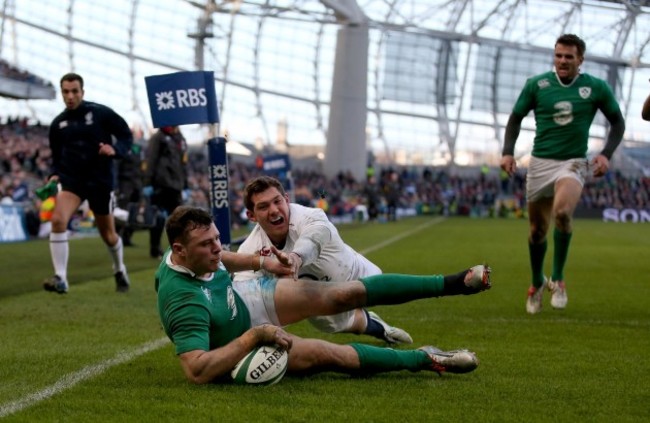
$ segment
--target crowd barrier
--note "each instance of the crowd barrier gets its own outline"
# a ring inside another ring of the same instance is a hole
[[[28,239],[24,209],[21,205],[0,205],[0,242],[11,242],[24,241]]]
[[[617,209],[619,208],[590,209],[578,208],[575,213],[575,217],[580,218],[599,219],[605,222],[628,223],[650,223],[650,210],[629,208]]]
[[[0,243],[24,241],[30,238],[27,230],[24,209],[21,205],[0,205]],[[618,209],[614,208],[596,209],[586,209],[578,208],[575,213],[576,218],[600,219],[604,222],[631,223],[650,223],[650,210],[640,209]],[[357,208],[354,213],[348,213],[338,216],[329,216],[332,222],[337,224],[368,221],[367,212],[364,208]],[[77,236],[93,234],[97,233],[91,220],[78,218],[73,220],[77,224],[71,224],[70,230]],[[415,208],[397,208],[397,214],[398,218],[413,216],[420,214]]]

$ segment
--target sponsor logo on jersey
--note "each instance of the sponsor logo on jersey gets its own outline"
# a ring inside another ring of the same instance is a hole
[[[591,93],[591,87],[580,87],[578,91],[581,98],[586,99],[590,97]]]
[[[66,121],[61,121],[59,124],[59,129],[62,129],[68,126],[68,122]]]
[[[85,116],[85,121],[86,125],[93,125],[93,114],[92,112],[88,112]]]
[[[202,287],[201,289],[204,295],[209,302],[212,303],[212,298],[210,290],[205,287]]]
[[[542,79],[537,82],[538,87],[542,89],[550,86],[550,83],[548,79]]]
[[[231,316],[230,320],[234,320],[237,315],[238,315],[238,311],[236,306],[235,297],[233,290],[231,286],[227,286],[227,299],[228,307],[231,311]]]

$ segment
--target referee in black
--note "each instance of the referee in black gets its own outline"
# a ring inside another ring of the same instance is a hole
[[[52,154],[52,174],[49,180],[57,180],[62,188],[57,195],[52,220],[52,230],[50,236],[50,248],[54,272],[53,278],[44,283],[44,290],[63,294],[68,291],[67,270],[69,248],[67,227],[70,220],[84,200],[88,201],[89,208],[92,210],[99,233],[109,252],[112,259],[117,292],[126,292],[129,288],[129,280],[123,260],[123,243],[116,231],[112,212],[114,199],[113,192],[115,178],[113,158],[123,157],[129,150],[133,142],[133,137],[130,129],[124,119],[111,109],[103,105],[84,100],[84,80],[79,74],[67,73],[60,80],[61,93],[65,104],[65,110],[51,122],[49,134],[49,141]]]

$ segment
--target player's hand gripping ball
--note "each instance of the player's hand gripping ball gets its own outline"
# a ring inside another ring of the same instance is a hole
[[[277,345],[265,345],[253,348],[234,368],[231,373],[233,381],[237,384],[249,384],[266,386],[275,384],[280,381],[286,372],[288,361],[288,352]]]

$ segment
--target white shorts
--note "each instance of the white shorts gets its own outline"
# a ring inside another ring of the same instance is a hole
[[[349,311],[340,313],[333,315],[315,317],[308,319],[311,324],[320,331],[327,333],[347,332],[354,325],[355,310],[351,310]],[[357,275],[356,279],[374,275],[381,274],[381,269],[362,255],[355,252],[357,255]]]
[[[274,298],[275,290],[277,283],[277,278],[270,276],[262,276],[258,278],[246,280],[241,280],[233,284],[233,288],[243,301],[249,312],[252,327],[264,324],[272,324],[277,326],[281,326],[276,312]],[[330,316],[321,316],[308,319],[319,330],[329,333],[339,332],[348,328],[352,325],[354,317],[354,312],[350,311]]]
[[[344,332],[351,328],[354,322],[355,313],[354,309],[349,311],[340,313],[334,315],[314,317],[308,319],[311,325],[322,332],[329,333],[333,333]]]
[[[278,326],[280,326],[275,307],[274,295],[277,282],[277,278],[270,276],[261,276],[257,278],[240,281],[233,284],[233,288],[243,301],[249,311],[252,327],[269,323]]]
[[[526,189],[527,202],[533,202],[554,196],[555,183],[560,179],[569,178],[574,179],[584,186],[587,169],[587,159],[583,158],[564,160],[542,159],[544,158],[531,157],[527,174]]]
[[[267,323],[280,326],[275,306],[274,296],[278,278],[272,276],[265,275],[247,280],[239,280],[232,285],[234,289],[244,302],[250,313],[251,325],[255,326]],[[347,331],[354,324],[355,310],[351,310],[333,315],[313,317],[307,320],[316,328],[324,333],[334,333]],[[359,278],[381,274],[381,269],[359,254]]]

